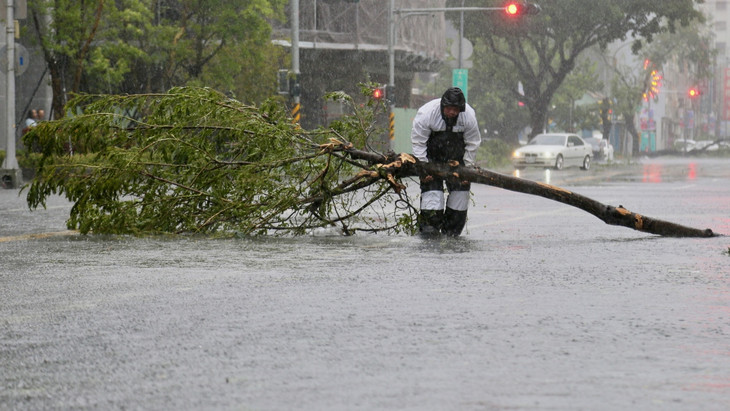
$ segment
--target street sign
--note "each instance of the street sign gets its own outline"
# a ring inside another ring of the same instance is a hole
[[[14,8],[13,13],[14,19],[22,20],[27,18],[27,0],[14,0]],[[7,8],[7,4],[6,0],[0,0],[0,19],[3,23],[3,25],[6,20]]]
[[[468,69],[454,69],[452,72],[452,85],[455,87],[459,87],[463,92],[465,98],[468,102]]]
[[[18,76],[23,74],[27,69],[29,64],[28,52],[26,48],[19,43],[15,43],[15,75]],[[3,45],[0,49],[0,70],[3,74],[7,72],[7,47]]]

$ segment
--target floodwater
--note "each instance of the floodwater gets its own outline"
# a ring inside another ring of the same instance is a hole
[[[64,231],[70,204],[54,198],[47,210],[28,211],[17,190],[0,190],[0,409],[21,410],[62,409],[406,410],[727,410],[730,405],[730,240],[725,235],[707,239],[664,238],[608,225],[583,211],[538,197],[482,186],[473,188],[474,198],[466,233],[459,239],[426,240],[417,237],[374,235],[287,238],[213,239],[80,236]],[[524,178],[545,179],[599,201],[672,222],[730,235],[730,160],[672,159],[650,160],[624,168],[598,168],[588,172],[527,170]]]

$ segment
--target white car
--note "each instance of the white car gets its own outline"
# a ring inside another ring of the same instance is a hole
[[[614,148],[609,142],[604,139],[593,137],[588,137],[583,140],[592,147],[593,155],[593,160],[600,160],[602,159],[608,162],[612,162],[614,159]]]
[[[529,166],[540,167],[552,167],[558,170],[571,166],[578,166],[584,170],[590,169],[592,154],[592,150],[591,145],[587,144],[582,138],[577,135],[568,133],[549,133],[537,135],[526,145],[514,151],[512,157],[512,163],[516,169],[522,169]]]

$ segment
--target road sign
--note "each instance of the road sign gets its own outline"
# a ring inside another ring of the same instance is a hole
[[[13,15],[14,19],[22,20],[27,18],[27,0],[14,0],[14,11]],[[0,0],[0,18],[4,23],[6,20],[7,4],[6,0]]]
[[[29,64],[28,53],[27,49],[19,43],[15,43],[15,75],[18,76],[23,74],[27,69]],[[3,74],[7,72],[7,46],[3,46],[0,50],[0,70]]]
[[[465,98],[468,102],[468,69],[454,69],[452,72],[452,85],[455,87],[459,87],[463,92]]]

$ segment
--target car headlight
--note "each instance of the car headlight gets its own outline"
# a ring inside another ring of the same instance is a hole
[[[523,153],[518,151],[514,151],[512,155],[513,158],[518,158],[523,157]]]

